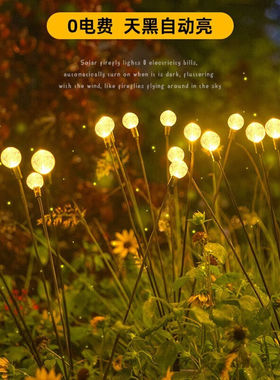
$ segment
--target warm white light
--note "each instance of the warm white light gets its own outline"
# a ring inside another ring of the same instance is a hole
[[[181,147],[173,146],[168,151],[167,157],[170,162],[178,161],[182,161],[183,160],[185,155],[183,149],[179,148]]]
[[[138,117],[135,113],[129,112],[125,114],[122,119],[122,122],[125,128],[129,129],[136,128],[138,125],[139,121]]]
[[[263,125],[257,122],[251,122],[253,123],[249,124],[245,131],[246,133],[247,138],[251,141],[255,143],[257,143],[261,142],[264,138],[266,133],[264,128]]]
[[[185,138],[191,142],[193,142],[197,140],[201,135],[201,130],[200,126],[195,123],[191,122],[192,123],[187,124],[184,129],[184,134]]]
[[[235,130],[240,130],[244,125],[244,119],[240,114],[236,113],[234,114],[232,114],[228,119],[228,125],[230,129]]]
[[[266,123],[265,128],[265,130],[268,136],[269,136],[274,139],[276,139],[280,138],[280,120],[276,118],[272,118]]]
[[[212,131],[207,131],[203,133],[203,134],[200,141],[203,148],[211,152],[216,150],[219,147],[220,143],[220,138],[218,134]]]
[[[31,159],[31,164],[33,169],[37,172],[44,175],[50,173],[53,169],[55,165],[55,159],[52,153],[47,150],[41,149],[36,152],[33,155]]]
[[[20,152],[17,148],[13,147],[8,147],[4,149],[1,154],[1,161],[3,165],[10,169],[15,168],[19,165],[22,159],[21,153]]]
[[[107,116],[102,116],[96,124],[95,127],[95,131],[98,136],[102,138],[106,138],[109,137],[113,130],[115,126],[114,120],[111,118]]]
[[[170,175],[173,177],[179,178],[179,179],[184,177],[187,173],[188,172],[188,168],[187,164],[183,161],[175,161],[170,164],[169,169]]]
[[[41,188],[44,184],[44,180],[42,175],[38,173],[34,172],[30,174],[29,174],[26,180],[26,183],[28,187],[32,190],[39,188]]]
[[[172,111],[171,110],[167,110],[163,112],[162,113],[160,116],[160,121],[163,126],[168,127],[172,127],[176,122],[177,118],[176,114]]]

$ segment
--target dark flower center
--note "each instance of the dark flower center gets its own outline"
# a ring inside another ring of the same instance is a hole
[[[125,246],[123,247],[127,249],[131,248],[132,245],[131,242],[127,241],[125,242],[124,242],[123,246]]]
[[[244,328],[240,327],[239,328],[235,328],[233,334],[234,339],[237,341],[243,341],[246,337],[246,332]]]

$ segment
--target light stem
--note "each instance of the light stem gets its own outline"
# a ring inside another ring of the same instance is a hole
[[[161,269],[162,278],[164,286],[165,294],[167,301],[168,299],[168,295],[166,278],[164,268],[162,254],[159,243],[158,229],[156,224],[156,220],[153,207],[150,189],[145,166],[141,149],[140,141],[138,136],[136,136],[135,139],[139,158],[141,166],[143,176],[146,188],[151,216],[152,217],[153,229],[155,230],[155,234],[156,251],[157,251]]]
[[[34,249],[39,266],[43,285],[46,297],[48,309],[50,314],[52,323],[56,338],[57,343],[61,354],[63,367],[66,378],[67,378],[67,374],[65,362],[63,356],[63,349],[57,328],[53,313],[53,310],[49,294],[45,273],[39,254],[37,243],[34,232],[29,211],[26,197],[22,182],[21,176],[19,171],[15,171],[15,173],[19,187],[22,202],[24,209],[27,222],[29,231],[30,232]]]

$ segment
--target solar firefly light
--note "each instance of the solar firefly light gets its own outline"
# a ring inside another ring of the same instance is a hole
[[[134,138],[138,138],[139,137],[139,133],[137,127],[139,123],[139,119],[137,115],[136,114],[131,112],[128,112],[123,116],[122,121],[123,126],[131,131],[132,135]]]
[[[14,147],[7,147],[2,151],[1,156],[1,161],[4,166],[12,170],[18,179],[22,179],[22,175],[20,169],[20,165],[22,158],[21,152],[16,148]]]
[[[228,138],[227,146],[226,147],[223,161],[222,165],[224,170],[225,169],[228,159],[230,151],[231,146],[234,138],[235,138],[236,132],[240,130],[244,125],[244,120],[243,116],[238,113],[234,113],[229,116],[227,123],[230,130]],[[220,174],[220,175],[217,182],[216,192],[214,195],[213,200],[213,204],[215,204],[220,187],[222,178],[222,174]]]
[[[44,184],[44,180],[42,175],[36,172],[31,172],[33,173],[29,174],[26,180],[26,183],[29,188],[34,191],[34,194],[36,198],[41,196],[41,188],[42,188]]]
[[[171,130],[171,127],[175,124],[177,120],[177,116],[176,115],[173,111],[169,110],[165,110],[167,111],[162,112],[160,116],[160,120],[161,124],[165,127],[165,135],[169,135]]]
[[[168,150],[167,157],[168,159],[171,163],[177,161],[183,161],[185,155],[183,149],[179,147],[175,146],[173,146]]]
[[[202,147],[207,151],[209,152],[214,162],[215,159],[214,154],[214,153],[218,148],[220,145],[220,140],[221,142],[219,135],[215,132],[211,131],[207,131],[202,134],[200,142]]]
[[[279,151],[279,146],[278,148],[279,143],[280,133],[280,120],[276,118],[271,118],[270,121],[269,119],[265,125],[265,130],[268,136],[272,138],[273,140],[274,149]]]
[[[53,169],[55,165],[55,159],[53,155],[50,151],[43,149],[41,149],[36,152],[33,155],[31,159],[31,164],[34,171],[42,175],[50,174]]]
[[[171,129],[175,124],[177,120],[177,116],[176,115],[173,111],[169,110],[165,110],[165,111],[161,113],[160,117],[160,121],[161,123],[164,127],[165,140],[166,150],[166,159],[167,157],[167,156],[169,148],[169,137]],[[167,183],[169,182],[169,178],[168,159],[166,162],[166,171]]]
[[[110,117],[106,116],[102,116],[98,121],[95,126],[95,130],[96,134],[104,140],[105,146],[111,146],[112,142],[113,140],[114,142],[113,132],[115,125],[115,124],[114,120]]]
[[[172,161],[169,167],[169,171],[172,179],[173,178],[180,179],[186,176],[186,175],[188,171],[188,168],[187,164],[183,161],[181,160]]]
[[[266,134],[266,132],[264,127],[261,123],[255,122],[251,122],[247,127],[245,131],[247,139],[252,142],[254,143],[254,145],[256,153],[259,153],[259,150],[263,151],[264,150],[262,142]],[[258,148],[261,147],[261,149]]]
[[[201,134],[201,129],[199,125],[193,122],[191,122],[184,127],[184,135],[187,140],[188,140],[189,144],[189,150],[192,151],[193,149],[194,143],[200,138]]]

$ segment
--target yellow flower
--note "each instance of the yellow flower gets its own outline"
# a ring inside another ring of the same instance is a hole
[[[117,240],[112,241],[111,243],[113,247],[113,253],[120,256],[122,259],[126,257],[129,253],[133,255],[134,256],[138,256],[138,244],[135,236],[133,231],[132,230],[126,231],[128,230],[123,230],[122,233],[116,233],[115,235],[117,239]]]
[[[5,357],[0,357],[0,378],[3,379],[8,379],[8,371],[9,363],[8,359],[4,358]]]
[[[97,327],[100,321],[101,322],[105,320],[105,317],[103,316],[96,316],[92,318],[90,322],[90,324],[93,328],[94,331],[97,331]]]
[[[171,380],[173,376],[174,372],[170,371],[170,367],[169,366],[166,374],[164,378],[161,379],[163,380]]]
[[[59,374],[60,375],[56,375],[55,371],[53,369],[48,373],[45,368],[41,368],[43,369],[37,369],[35,377],[26,377],[25,380],[60,380],[62,376]]]
[[[118,372],[122,370],[123,366],[122,365],[123,356],[121,355],[117,356],[113,361],[112,365],[114,369],[114,370]]]
[[[209,307],[213,305],[210,295],[209,296],[208,292],[202,291],[202,292],[196,295],[191,296],[188,301],[189,304],[194,304],[201,307]]]

